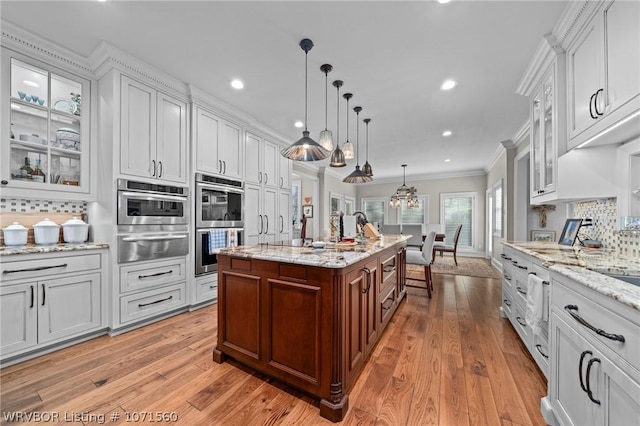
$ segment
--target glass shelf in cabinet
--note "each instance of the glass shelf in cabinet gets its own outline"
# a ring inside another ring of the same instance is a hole
[[[17,149],[21,149],[29,151],[44,152],[46,153],[47,149],[47,146],[42,144],[14,139],[11,139],[11,147]]]
[[[30,102],[25,101],[18,98],[11,97],[12,108],[11,106],[12,111],[21,112],[19,108],[15,108],[15,106],[23,107],[32,108],[37,111],[39,111],[46,116],[49,109],[47,106],[42,106],[36,103]]]
[[[81,151],[68,149],[53,147],[51,147],[51,154],[54,155],[63,157],[67,157],[78,158],[82,155]]]
[[[66,124],[73,124],[79,126],[81,121],[81,116],[74,114],[52,109],[51,112],[51,120],[54,121]]]
[[[11,105],[11,111],[12,115],[16,114],[19,115],[23,115],[31,117],[35,117],[41,119],[47,119],[48,112],[47,108],[35,105],[21,101],[12,100]]]

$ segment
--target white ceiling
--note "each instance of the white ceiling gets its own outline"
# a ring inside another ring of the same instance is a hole
[[[527,99],[514,93],[517,85],[544,34],[552,30],[567,1],[453,1],[443,6],[435,1],[229,1],[111,1],[61,2],[1,1],[1,17],[86,57],[103,39],[186,83],[190,83],[250,115],[293,142],[302,136],[293,123],[304,118],[304,53],[298,45],[301,39],[310,38],[316,46],[309,52],[309,130],[316,141],[325,121],[325,77],[318,67],[327,62],[335,67],[329,75],[329,128],[336,132],[336,92],[330,83],[337,78],[345,81],[340,93],[353,92],[350,107],[362,106],[361,119],[369,117],[369,159],[376,179],[402,176],[401,164],[408,163],[407,176],[449,174],[480,170],[490,165],[500,141],[512,138],[528,118]],[[340,143],[345,141],[346,103],[341,98]],[[360,165],[365,163],[365,125],[360,123]],[[458,81],[457,87],[447,93],[440,90],[441,83],[449,77]],[[350,110],[350,140],[356,144],[356,115]],[[231,78],[242,78],[246,87],[240,92],[230,87]],[[346,168],[336,170],[345,176],[352,171],[356,160],[352,160]],[[445,128],[453,131],[453,136],[445,138],[440,135]],[[328,159],[316,164],[328,166]]]

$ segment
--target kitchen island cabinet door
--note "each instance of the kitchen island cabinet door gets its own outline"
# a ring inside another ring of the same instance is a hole
[[[70,336],[77,335],[99,328],[101,324],[101,281],[99,272],[85,275],[48,280],[44,280],[38,283],[40,292],[38,296],[38,338],[40,344]]]
[[[37,282],[5,286],[0,286],[0,353],[4,359],[6,354],[33,347],[37,344]]]

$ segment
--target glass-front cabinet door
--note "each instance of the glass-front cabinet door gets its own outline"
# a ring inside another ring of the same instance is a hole
[[[531,155],[530,161],[531,169],[531,198],[555,192],[556,168],[557,155],[556,126],[555,119],[556,115],[554,98],[555,94],[553,66],[531,97],[531,147],[530,151]]]
[[[27,188],[37,190],[75,192],[88,192],[89,128],[88,110],[90,89],[89,81],[3,49],[2,56],[2,97],[6,107],[2,117],[6,134],[2,135],[2,188]]]

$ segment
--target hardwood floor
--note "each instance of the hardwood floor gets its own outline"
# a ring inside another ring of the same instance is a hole
[[[73,419],[85,424],[161,423],[162,414],[182,425],[311,425],[332,423],[320,417],[317,401],[272,379],[252,372],[233,361],[217,364],[212,361],[212,349],[216,341],[217,306],[213,306],[180,315],[116,337],[100,337],[57,352],[2,369],[0,373],[1,423],[8,423],[6,415],[14,411],[57,413],[60,419]],[[540,410],[540,398],[546,394],[546,381],[507,320],[499,318],[498,307],[501,301],[501,280],[435,274],[434,279],[435,292],[432,299],[427,299],[425,290],[412,288],[382,336],[350,394],[350,408],[342,424],[389,425],[544,425]]]

